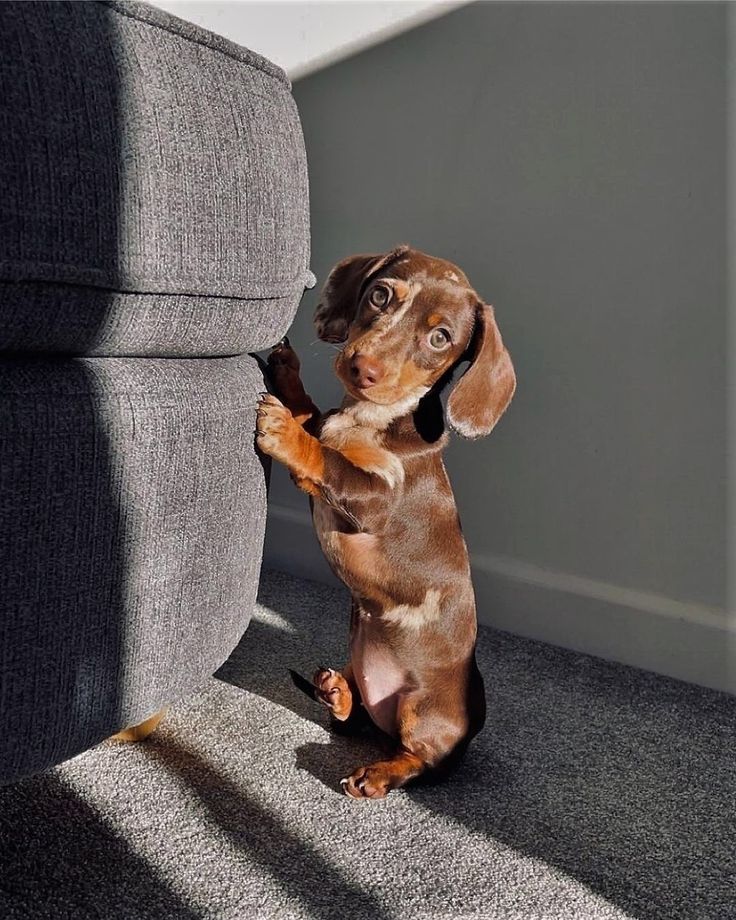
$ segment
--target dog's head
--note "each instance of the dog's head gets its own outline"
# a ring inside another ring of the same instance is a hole
[[[452,263],[426,255],[403,245],[383,255],[357,255],[339,262],[330,273],[314,317],[317,333],[324,341],[345,343],[334,364],[338,376],[351,397],[387,406],[417,400],[465,359],[470,365],[452,391],[447,404],[447,419],[452,428],[468,439],[489,434],[508,405],[515,391],[515,376],[510,357],[503,344],[491,307],[482,302],[461,270]]]

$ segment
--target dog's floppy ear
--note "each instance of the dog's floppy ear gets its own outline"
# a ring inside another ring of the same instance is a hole
[[[355,315],[360,295],[371,276],[410,250],[404,245],[396,248],[385,254],[355,255],[340,261],[330,272],[314,315],[315,328],[320,339],[330,342],[344,342],[348,336],[349,327]]]
[[[451,427],[462,436],[472,439],[488,435],[492,430],[512,399],[516,385],[516,378],[509,354],[504,345],[495,321],[493,308],[479,302],[476,312],[475,328],[466,356],[470,361],[469,367],[454,388],[447,402],[447,418]]]

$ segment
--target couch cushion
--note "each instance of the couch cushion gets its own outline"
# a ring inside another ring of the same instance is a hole
[[[138,3],[60,3],[0,3],[0,285],[0,350],[35,350],[98,354],[230,354],[264,345],[264,312],[273,314],[266,338],[275,341],[290,323],[304,287],[310,285],[306,158],[298,115],[285,74],[262,57],[154,8]],[[74,314],[64,302],[66,294],[83,316],[79,339],[70,331]]]
[[[0,554],[0,784],[42,769],[80,752],[123,727],[143,721],[156,710],[197,688],[222,664],[245,631],[255,601],[266,515],[266,486],[263,466],[254,446],[256,400],[265,383],[260,368],[250,356],[215,359],[87,358],[19,358],[0,361]]]

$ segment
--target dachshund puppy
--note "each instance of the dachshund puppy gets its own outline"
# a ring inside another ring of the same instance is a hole
[[[442,774],[455,764],[485,722],[484,686],[475,658],[477,623],[468,556],[442,454],[448,439],[440,393],[463,360],[470,364],[448,397],[446,413],[450,428],[470,439],[489,434],[508,405],[515,391],[515,374],[490,307],[479,298],[458,266],[402,245],[385,255],[357,255],[340,262],[330,273],[314,318],[318,334],[324,341],[344,343],[334,367],[347,393],[340,408],[323,416],[306,393],[299,377],[299,361],[287,343],[276,347],[268,359],[278,395],[264,394],[258,409],[257,442],[262,451],[287,466],[296,484],[311,497],[314,526],[327,561],[352,594],[350,661],[341,671],[321,667],[313,677],[314,695],[328,707],[335,721],[351,721],[365,714],[396,743],[393,756],[359,768],[341,782],[347,795],[357,798],[379,798],[425,773]]]

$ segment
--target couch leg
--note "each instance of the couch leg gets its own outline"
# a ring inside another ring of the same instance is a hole
[[[130,742],[141,741],[148,737],[156,728],[168,711],[168,705],[143,722],[138,725],[130,727],[112,736],[109,740],[121,742]]]

